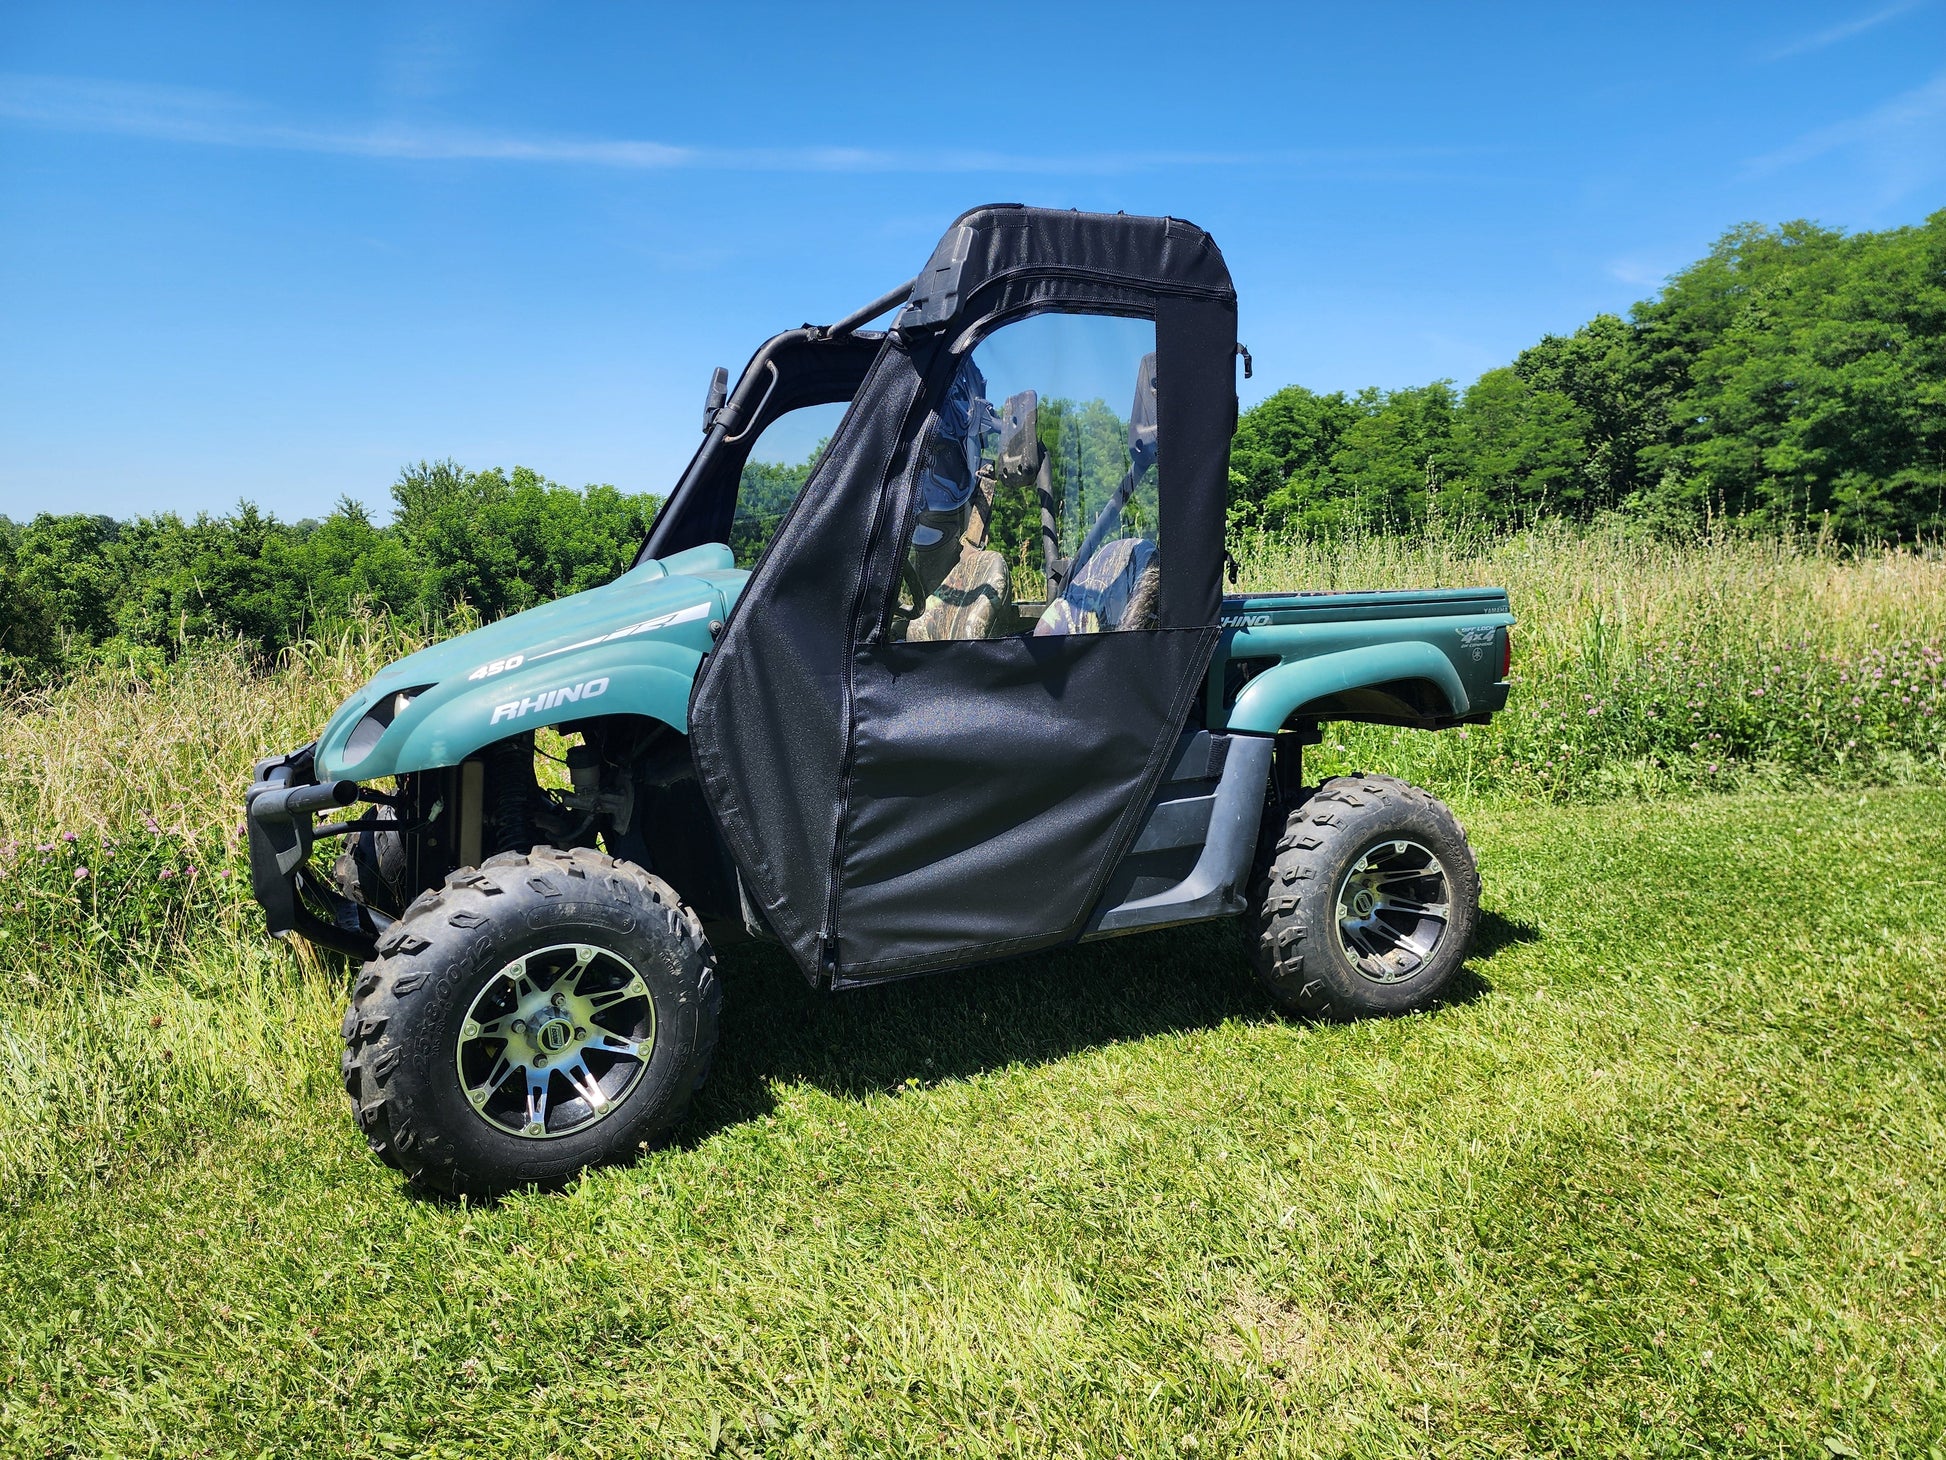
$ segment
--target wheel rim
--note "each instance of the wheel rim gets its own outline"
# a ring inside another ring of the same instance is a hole
[[[1415,976],[1430,962],[1448,933],[1451,904],[1450,882],[1442,862],[1427,848],[1414,840],[1388,839],[1366,850],[1344,875],[1335,897],[1339,945],[1360,976],[1379,984],[1398,984]]]
[[[456,1042],[455,1063],[463,1092],[476,1114],[503,1132],[529,1139],[553,1139],[580,1132],[612,1114],[645,1074],[655,1037],[655,1005],[647,986],[634,965],[612,951],[589,944],[564,944],[541,949],[511,961],[485,983],[468,1008]]]

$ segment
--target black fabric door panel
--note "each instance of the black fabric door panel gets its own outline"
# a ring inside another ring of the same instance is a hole
[[[751,900],[810,979],[863,981],[975,961],[1075,937],[1137,826],[1214,646],[1233,386],[1234,294],[1220,254],[1204,232],[1180,221],[999,207],[964,214],[940,245],[858,391],[853,406],[750,577],[696,681],[689,708],[689,737],[701,785]],[[885,644],[914,516],[918,450],[958,366],[955,348],[1010,320],[1053,311],[1154,318],[1162,379],[1161,628],[1034,640]],[[657,551],[723,528],[672,509]]]
[[[1208,661],[1217,631],[1213,628],[861,647],[853,657],[854,730],[841,840],[835,927],[840,967],[846,979],[886,977],[1021,952],[1074,937],[1140,818]]]

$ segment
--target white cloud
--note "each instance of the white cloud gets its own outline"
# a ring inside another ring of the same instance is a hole
[[[1925,0],[1901,0],[1901,2],[1786,44],[1760,56],[1759,60],[1768,63],[1821,50],[1873,29],[1921,6]]]
[[[611,166],[670,167],[692,165],[697,155],[690,149],[649,142],[535,140],[497,134],[388,125],[356,131],[286,123],[221,94],[183,88],[45,77],[0,76],[0,116],[59,130],[103,133],[170,142],[236,148],[283,150],[387,158],[597,162]]]
[[[1810,131],[1787,145],[1748,161],[1743,171],[1746,179],[1770,175],[1839,152],[1849,152],[1876,181],[1881,197],[1889,201],[1909,195],[1946,171],[1946,70],[1920,86],[1892,98],[1866,114]]]
[[[1609,262],[1606,271],[1614,280],[1634,287],[1660,287],[1666,280],[1670,270],[1629,258],[1619,258]]]
[[[1277,166],[1398,176],[1400,168],[1423,167],[1473,152],[1474,148],[1324,149],[1262,153],[1164,151],[1036,156],[994,151],[912,152],[840,146],[731,148],[690,146],[653,140],[533,136],[466,128],[389,123],[367,127],[322,126],[285,121],[233,97],[193,89],[67,78],[0,75],[0,118],[57,130],[101,133],[182,144],[410,160],[557,163],[641,170],[695,169],[788,172],[912,172],[1092,174],[1203,166]]]

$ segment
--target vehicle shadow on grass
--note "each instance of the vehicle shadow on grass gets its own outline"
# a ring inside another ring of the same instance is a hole
[[[1540,929],[1532,923],[1508,918],[1490,909],[1482,908],[1467,968],[1462,971],[1461,979],[1473,977],[1473,965],[1489,960],[1504,948],[1540,941],[1542,936]]]
[[[1048,1063],[1094,1047],[1166,1034],[1208,1030],[1232,1019],[1264,1021],[1283,1017],[1253,976],[1238,925],[1218,922],[1031,955],[1001,963],[832,995],[812,991],[790,958],[772,945],[752,944],[724,951],[725,998],[715,1067],[680,1141],[690,1145],[722,1129],[772,1112],[774,1084],[806,1083],[848,1100],[964,1077],[1010,1065]],[[1478,967],[1505,946],[1537,940],[1539,929],[1483,909],[1473,954],[1441,1006],[1467,1005],[1492,991]]]

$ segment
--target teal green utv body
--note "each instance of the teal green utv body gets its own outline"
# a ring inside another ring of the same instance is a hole
[[[504,619],[397,660],[334,714],[317,741],[315,763],[319,777],[369,779],[456,765],[508,734],[582,720],[591,713],[635,715],[687,733],[687,703],[695,676],[747,578],[725,546],[707,544],[663,561],[646,561],[603,586]],[[1423,591],[1263,594],[1225,598],[1220,643],[1205,686],[1209,729],[1274,735],[1294,721],[1369,720],[1433,728],[1482,719],[1505,706],[1507,633],[1515,621],[1500,590],[1450,589]],[[348,750],[360,721],[403,691],[412,697],[370,740]]]
[[[371,1150],[422,1190],[475,1197],[557,1180],[668,1138],[711,1067],[724,988],[714,948],[742,939],[774,942],[816,988],[842,990],[1166,926],[1237,918],[1256,974],[1277,1006],[1307,1019],[1385,1016],[1438,1007],[1467,958],[1480,912],[1478,871],[1458,820],[1426,792],[1378,773],[1304,782],[1303,753],[1330,720],[1437,729],[1486,721],[1507,703],[1512,615],[1501,590],[1224,593],[1224,541],[1238,362],[1235,288],[1212,238],[1185,221],[1005,206],[956,219],[920,275],[833,325],[789,329],[762,345],[733,386],[719,369],[706,398],[701,446],[658,510],[632,565],[609,582],[402,657],[344,703],[311,744],[260,760],[245,799],[253,887],[268,926],[361,960],[343,1027],[345,1089]]]
[[[735,569],[729,548],[708,544],[663,561],[645,561],[607,584],[518,614],[424,649],[391,664],[337,711],[318,738],[314,760],[320,777],[365,780],[458,765],[478,750],[509,735],[599,714],[639,716],[686,733],[688,697],[697,671],[748,574]],[[388,721],[356,734],[376,706]],[[403,691],[409,701],[394,714],[389,709]]]

